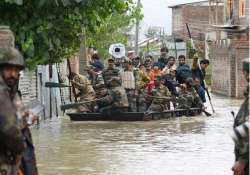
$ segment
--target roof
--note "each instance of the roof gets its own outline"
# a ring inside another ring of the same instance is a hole
[[[199,6],[209,6],[209,0],[205,0],[201,1],[187,3],[183,3],[170,6],[167,7],[169,8],[176,8],[184,5]]]
[[[234,32],[238,31],[237,32],[245,31],[249,29],[249,26],[245,25],[234,25],[227,24],[223,25],[212,25],[212,27],[222,30],[231,32],[236,31]]]

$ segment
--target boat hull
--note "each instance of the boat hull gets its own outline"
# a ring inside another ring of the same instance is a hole
[[[170,118],[174,117],[189,116],[195,116],[200,115],[202,111],[201,110],[200,108],[192,108],[188,110],[186,109],[168,110],[161,112],[154,112],[150,113],[136,112],[128,112],[122,113],[115,115],[107,116],[103,115],[100,113],[68,113],[66,114],[70,117],[71,121],[142,121],[157,120]]]

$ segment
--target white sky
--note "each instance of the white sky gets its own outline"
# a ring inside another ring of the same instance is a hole
[[[140,25],[141,29],[140,30],[140,38],[143,38],[145,32],[149,26],[153,26],[164,27],[164,29],[167,34],[171,34],[171,18],[172,20],[171,13],[171,9],[167,7],[169,6],[183,3],[196,2],[201,0],[141,0],[141,2],[143,6],[143,10],[144,18]],[[135,1],[137,0],[133,0]]]

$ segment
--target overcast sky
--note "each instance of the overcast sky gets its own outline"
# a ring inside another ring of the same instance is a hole
[[[143,6],[143,10],[144,18],[142,22],[141,23],[141,30],[140,35],[142,39],[143,35],[143,34],[149,26],[153,26],[164,27],[165,30],[167,34],[171,34],[171,9],[167,7],[173,5],[174,5],[182,3],[194,2],[201,1],[199,0],[141,0],[141,2]]]

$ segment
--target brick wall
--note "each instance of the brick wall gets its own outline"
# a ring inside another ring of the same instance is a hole
[[[188,35],[186,27],[186,23],[190,24],[189,25],[190,31],[192,36],[194,40],[204,41],[205,38],[205,34],[207,30],[211,25],[210,23],[209,25],[209,6],[202,6],[184,5],[180,5],[182,6],[177,6],[173,8],[172,9],[172,34],[179,37],[184,39],[185,40],[189,38]],[[219,6],[218,11],[218,24],[222,24],[224,19],[223,10],[223,6]]]
[[[247,83],[242,73],[242,65],[241,61],[245,58],[249,58],[249,45],[248,40],[238,40],[236,39],[232,40],[226,39],[228,40],[219,40],[211,46],[212,76],[212,92],[232,97],[241,98],[243,97],[243,93],[246,87]]]
[[[36,72],[34,71],[26,71],[28,70],[21,72],[21,76],[19,82],[19,88],[22,94],[22,98],[24,103],[27,104],[31,102],[32,101],[37,99],[37,79]]]
[[[212,69],[212,74],[211,78],[212,84],[211,88],[213,93],[217,93],[225,95],[228,95],[230,90],[229,88],[230,74],[229,76],[230,70],[227,68],[229,68],[229,64],[228,53],[229,49],[228,48],[224,46],[224,47],[218,43],[211,46],[211,59],[212,65],[211,63]]]

